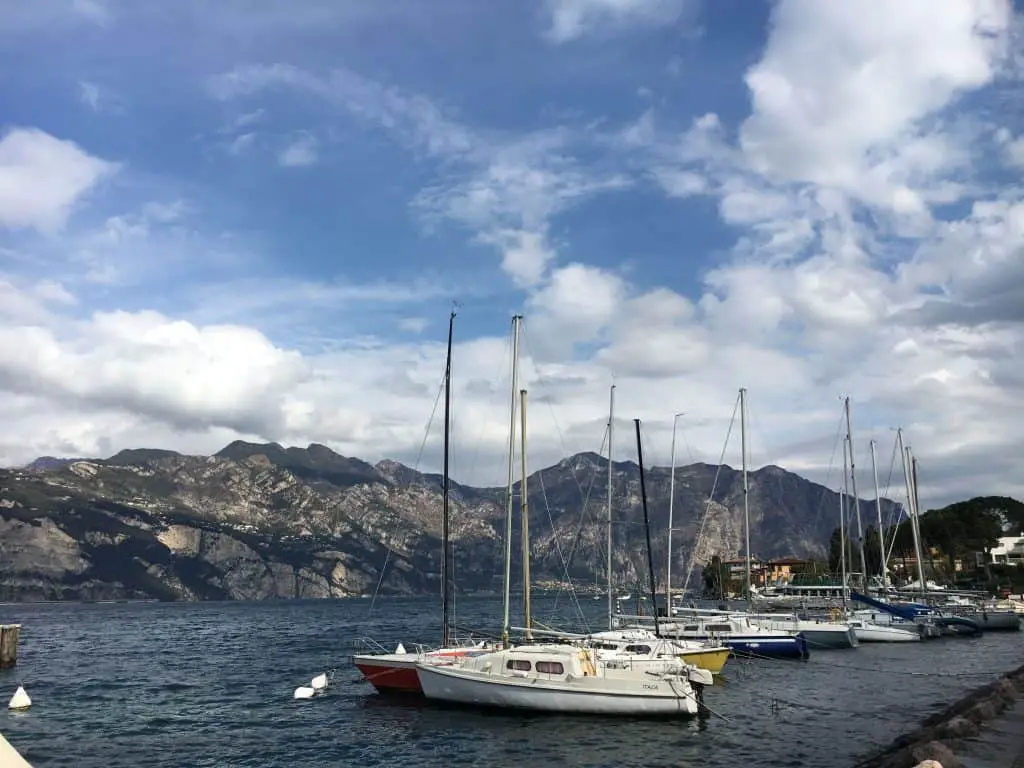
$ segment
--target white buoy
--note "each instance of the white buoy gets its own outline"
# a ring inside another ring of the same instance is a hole
[[[400,642],[396,648],[395,653],[397,655],[407,654],[407,652],[402,643]]]
[[[23,686],[19,686],[12,697],[9,703],[9,709],[16,710],[23,710],[28,708],[31,706],[32,702],[29,696]]]
[[[311,680],[310,686],[316,691],[321,692],[328,687],[328,678],[326,673],[322,673]]]
[[[293,699],[309,699],[313,697],[316,692],[314,688],[306,686],[301,686],[295,689]]]

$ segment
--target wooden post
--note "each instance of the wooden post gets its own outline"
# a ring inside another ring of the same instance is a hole
[[[15,666],[17,661],[17,651],[21,624],[11,624],[9,625],[0,625],[0,669],[7,669]]]

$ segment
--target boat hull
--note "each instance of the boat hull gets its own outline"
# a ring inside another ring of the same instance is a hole
[[[358,654],[353,656],[353,663],[367,681],[380,693],[416,694],[423,695],[416,669],[417,663],[421,661],[431,664],[449,664],[458,659],[484,652],[477,648],[454,648],[432,651],[423,655],[403,653],[381,654]]]
[[[809,647],[807,641],[801,636],[771,637],[734,635],[721,640],[722,644],[729,648],[733,655],[747,657],[761,657],[805,659],[809,657]]]
[[[853,628],[859,642],[867,643],[918,642],[922,639],[920,632],[910,629],[906,629],[890,626],[872,625],[868,626],[857,626]]]
[[[964,615],[972,620],[984,631],[1019,631],[1021,627],[1021,616],[1013,611],[1003,610],[983,611]]]
[[[858,644],[858,636],[852,628],[846,628],[842,630],[837,630],[833,628],[827,628],[800,627],[798,631],[805,637],[809,645],[816,650],[823,649],[833,650],[855,648]]]
[[[461,670],[455,667],[438,667],[420,664],[417,669],[422,690],[427,699],[460,705],[529,711],[538,711],[574,714],[645,716],[660,716],[671,715],[692,716],[697,714],[698,708],[695,696],[687,686],[690,695],[674,693],[669,682],[653,679],[644,686],[653,686],[642,693],[623,690],[600,690],[586,687],[587,678],[577,679],[573,685],[535,679],[497,679],[492,675]]]
[[[416,656],[407,656],[403,659],[397,654],[354,656],[354,664],[366,680],[380,693],[423,694],[416,668]]]
[[[721,674],[723,668],[731,654],[730,649],[727,647],[704,650],[685,651],[680,653],[682,660],[686,663],[705,669],[715,675]]]

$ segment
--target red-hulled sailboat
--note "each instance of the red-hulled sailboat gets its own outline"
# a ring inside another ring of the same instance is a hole
[[[491,651],[484,642],[474,646],[453,646],[451,642],[449,612],[450,577],[449,510],[449,486],[450,390],[453,328],[455,315],[454,311],[450,314],[445,376],[444,438],[441,577],[442,585],[442,643],[439,649],[430,651],[409,653],[401,643],[392,654],[381,648],[379,652],[361,653],[353,655],[353,662],[366,681],[371,683],[379,693],[422,694],[416,667],[417,661],[435,662],[439,664],[450,664],[457,658]]]

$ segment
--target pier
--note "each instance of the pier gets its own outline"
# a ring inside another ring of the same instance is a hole
[[[973,739],[1008,710],[1012,710],[1007,717],[1017,722],[1020,718],[1020,705],[1014,706],[1024,694],[1024,665],[969,693],[944,710],[926,719],[918,729],[898,738],[882,751],[857,764],[854,768],[917,768],[933,761],[944,768],[965,765],[959,756],[968,741]],[[1007,768],[1024,766],[1024,736],[1016,734],[1011,745],[1003,745]]]
[[[0,669],[6,669],[16,667],[18,646],[21,624],[7,624],[5,625],[0,625]]]

